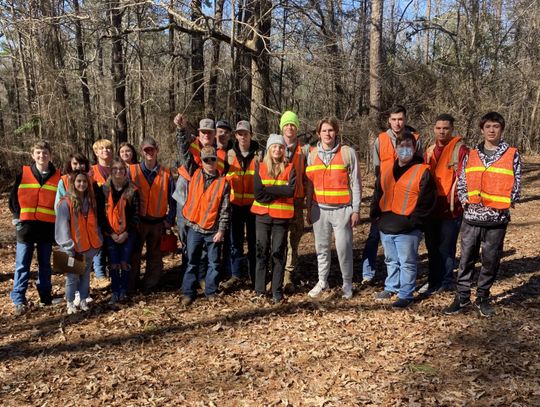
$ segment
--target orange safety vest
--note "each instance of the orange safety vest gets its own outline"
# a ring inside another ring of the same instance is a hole
[[[305,173],[306,160],[305,156],[302,151],[300,143],[298,142],[295,150],[292,156],[291,162],[296,172],[296,184],[294,196],[295,199],[304,198],[305,194],[303,182],[304,173]]]
[[[41,221],[54,223],[56,218],[55,214],[54,205],[58,183],[60,179],[60,171],[56,170],[42,186],[33,174],[30,166],[23,166],[21,182],[18,188],[18,200],[20,208],[20,220],[25,221]]]
[[[435,145],[432,146],[428,149],[426,157],[426,162],[430,167],[430,171],[436,183],[439,196],[448,196],[453,188],[453,186],[456,181],[457,159],[455,161],[453,157],[458,157],[459,150],[463,144],[461,141],[461,137],[453,137],[450,141],[444,148],[438,161],[433,153]]]
[[[199,141],[195,140],[190,144],[189,150],[198,166],[202,168],[202,161],[200,157],[200,154],[202,147]],[[217,162],[217,169],[221,176],[223,174],[225,167],[225,163],[227,152],[226,150],[216,148]]]
[[[205,182],[202,169],[197,169],[191,178],[189,184],[187,200],[183,208],[183,214],[186,219],[192,223],[196,224],[203,229],[208,230],[213,228],[218,218],[220,207],[226,184],[225,178],[221,176],[214,180],[205,190],[204,187]]]
[[[513,162],[517,149],[510,147],[500,158],[489,166],[485,167],[476,149],[470,152],[465,172],[468,191],[468,202],[482,205],[501,210],[510,208],[511,202],[511,196],[514,183],[514,173]]]
[[[96,164],[91,167],[92,169],[92,177],[94,181],[99,185],[97,186],[101,186],[106,183],[107,180],[106,179],[101,173],[99,169],[99,165],[97,164]]]
[[[273,218],[286,219],[291,219],[294,215],[294,197],[289,198],[279,198],[268,204],[261,203],[255,200],[252,205],[251,212],[259,215],[263,215],[267,214]],[[259,167],[259,174],[263,185],[288,185],[290,173],[293,167],[292,164],[287,165],[284,171],[282,171],[276,179],[271,177],[268,173],[267,167],[265,163],[261,163]]]
[[[306,168],[306,175],[313,184],[314,188],[313,198],[317,203],[335,205],[346,205],[351,203],[351,196],[349,186],[349,177],[348,170],[343,159],[341,145],[332,160],[327,167],[317,153],[313,163]]]
[[[383,132],[378,135],[379,145],[380,173],[381,172],[385,171],[389,168],[393,168],[393,164],[397,157],[397,154],[391,138],[388,132]],[[419,137],[419,133],[413,133],[413,135],[418,142]]]
[[[235,152],[231,150],[234,157],[227,173],[226,178],[231,188],[230,197],[230,203],[240,206],[245,206],[252,205],[254,198],[254,182],[253,180],[255,172],[255,157],[253,157],[247,169],[244,171],[241,166]]]
[[[80,253],[86,252],[92,248],[97,249],[103,245],[98,230],[97,217],[94,209],[89,209],[88,214],[85,216],[81,214],[74,214],[71,199],[67,196],[61,198],[67,201],[70,212],[70,225],[71,237],[75,245],[75,252]]]
[[[380,208],[382,212],[392,212],[399,215],[408,216],[413,212],[417,204],[420,191],[420,182],[425,172],[430,170],[428,164],[414,164],[396,181],[393,175],[393,167],[381,173],[381,185],[383,194],[379,202]]]
[[[70,176],[69,174],[65,174],[61,176],[61,180],[62,180],[66,193],[68,191],[70,182]]]
[[[125,193],[123,192],[115,206],[114,202],[112,188],[105,188],[104,186],[103,190],[105,194],[107,199],[106,208],[106,214],[109,224],[115,233],[119,235],[123,233],[127,229],[126,214],[125,210],[127,201],[125,197]]]
[[[141,216],[147,216],[157,218],[166,217],[168,205],[168,189],[170,177],[171,175],[169,170],[160,167],[158,173],[151,186],[149,184],[139,164],[131,164],[129,170],[131,179],[139,191],[140,197],[140,205],[139,212]]]

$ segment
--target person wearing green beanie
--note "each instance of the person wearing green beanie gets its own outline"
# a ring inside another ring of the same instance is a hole
[[[286,146],[286,156],[289,162],[294,166],[296,174],[296,184],[294,198],[294,217],[290,220],[287,239],[287,256],[284,274],[284,290],[289,293],[294,290],[293,279],[298,259],[298,248],[304,229],[304,216],[303,212],[305,195],[304,188],[304,181],[306,162],[310,147],[309,144],[304,145],[297,137],[298,131],[300,126],[300,122],[296,113],[291,111],[285,111],[281,117],[280,122],[280,127]]]
[[[300,123],[297,114],[291,111],[287,111],[281,116],[280,123],[280,128],[282,132],[285,126],[289,124],[293,124],[296,128],[298,130],[300,126]]]

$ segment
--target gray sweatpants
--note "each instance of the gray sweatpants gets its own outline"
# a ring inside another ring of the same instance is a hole
[[[334,209],[327,209],[319,208],[316,204],[311,207],[311,220],[313,227],[318,264],[318,273],[319,281],[327,282],[330,269],[332,238],[332,230],[335,236],[335,243],[339,262],[343,280],[343,283],[352,283],[353,273],[353,251],[352,228],[350,222],[350,218],[353,210],[351,206]]]

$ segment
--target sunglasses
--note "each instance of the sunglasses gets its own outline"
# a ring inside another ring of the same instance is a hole
[[[208,164],[216,162],[216,158],[214,157],[207,157],[209,158],[204,158],[203,161],[204,162]]]
[[[147,147],[142,150],[147,153],[152,153],[156,151],[157,150],[153,147]]]

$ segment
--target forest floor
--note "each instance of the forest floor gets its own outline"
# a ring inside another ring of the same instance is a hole
[[[15,317],[8,295],[12,285],[14,262],[14,233],[5,199],[1,200],[0,230],[0,404],[7,406],[31,405],[78,406],[153,406],[176,405],[218,406],[340,406],[359,405],[392,406],[517,406],[540,405],[540,230],[540,157],[526,157],[524,167],[522,202],[514,210],[506,238],[504,256],[492,294],[498,315],[490,319],[482,318],[473,310],[461,315],[444,316],[440,310],[452,301],[452,293],[438,294],[401,312],[375,301],[372,295],[383,287],[384,271],[382,248],[379,253],[378,285],[364,289],[357,288],[353,300],[341,300],[340,275],[334,253],[331,280],[332,290],[320,300],[308,300],[307,293],[317,280],[316,262],[312,233],[307,231],[301,242],[297,292],[280,305],[253,303],[252,292],[246,289],[220,296],[214,303],[199,298],[187,309],[180,307],[178,256],[164,259],[167,273],[161,290],[146,296],[138,295],[130,303],[114,309],[107,305],[109,293],[93,288],[91,294],[95,300],[89,313],[66,316],[65,303],[38,309],[35,285],[29,286],[28,299],[33,305],[24,316]],[[355,271],[358,282],[360,255],[369,225],[365,220],[355,231]],[[427,257],[421,244],[419,287],[425,280]],[[55,295],[62,298],[64,282],[62,275],[54,275],[53,282]],[[368,208],[364,205],[362,216],[366,217]],[[364,185],[373,184],[369,177]]]

